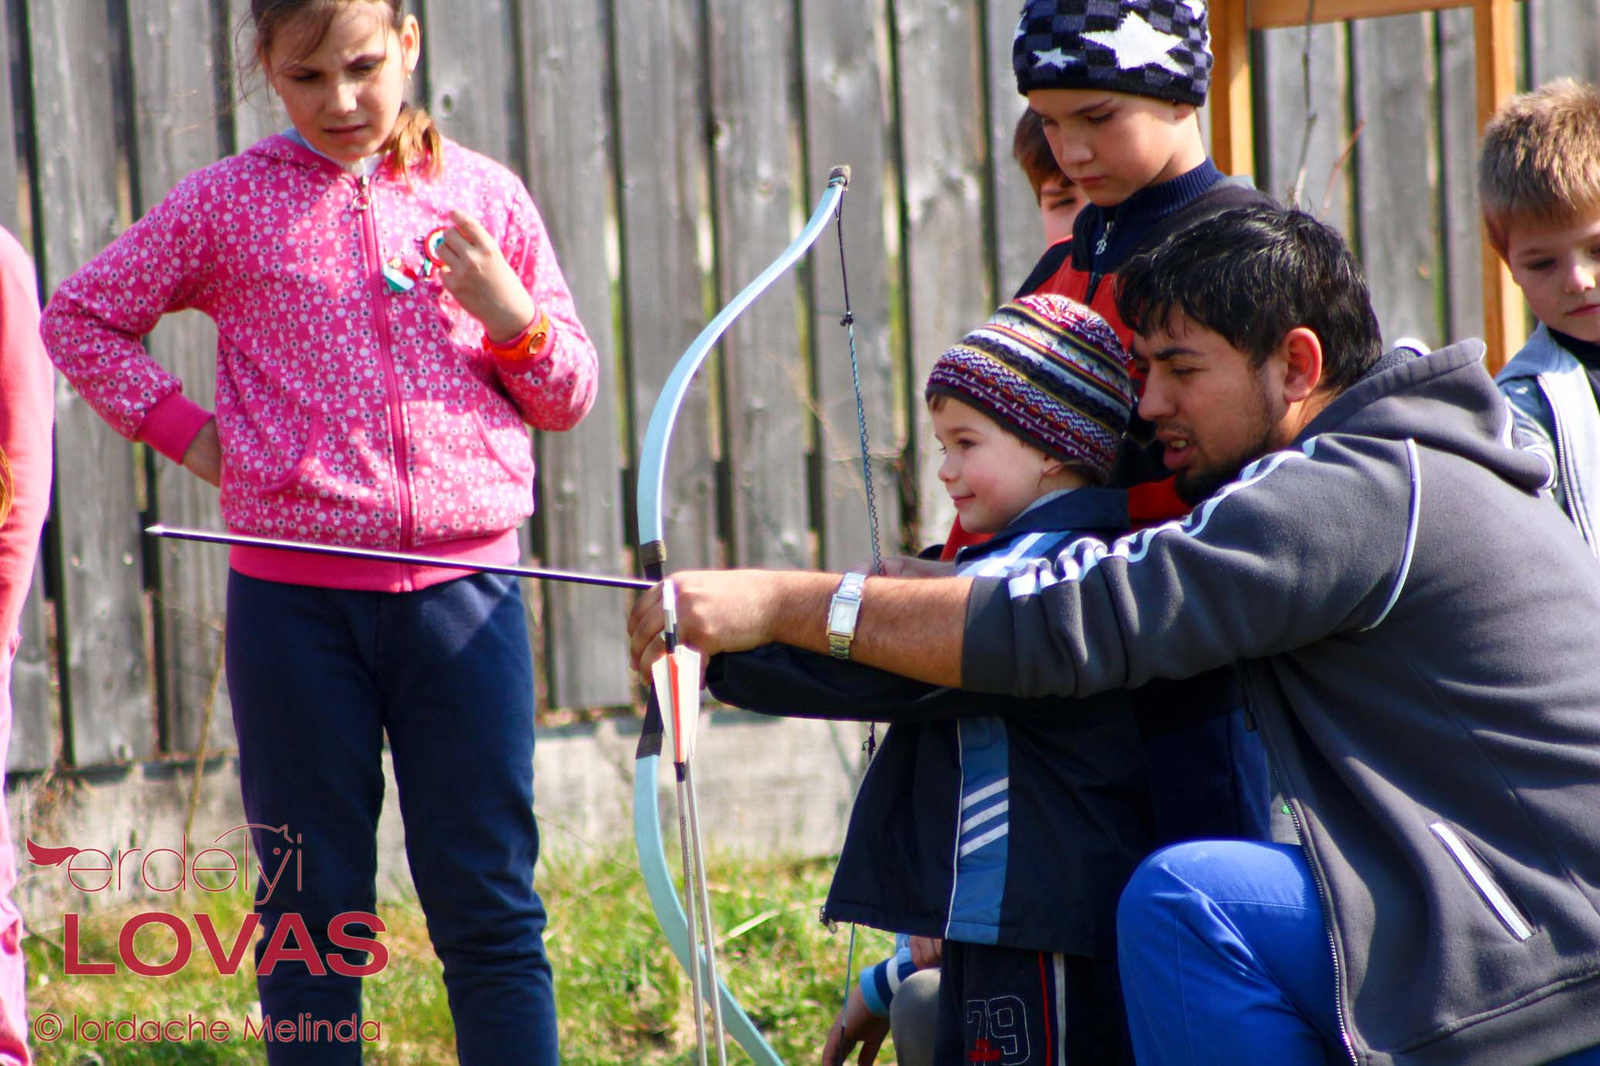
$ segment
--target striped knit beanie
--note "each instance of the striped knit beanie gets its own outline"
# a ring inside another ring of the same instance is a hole
[[[1013,65],[1020,94],[1035,89],[1100,89],[1200,106],[1206,101],[1213,65],[1205,0],[1027,0],[1013,41]]]
[[[978,409],[1027,442],[1103,483],[1107,480],[1129,420],[1132,399],[1126,350],[1102,317],[1087,307],[1062,295],[1029,295],[1000,307],[989,320],[944,353],[930,373],[925,396],[948,395]]]

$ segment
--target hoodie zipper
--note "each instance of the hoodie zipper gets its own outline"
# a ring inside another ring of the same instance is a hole
[[[1115,224],[1115,219],[1108,219],[1092,254],[1091,269],[1087,291],[1084,303],[1092,304],[1095,294],[1104,275],[1099,269],[1098,265],[1100,257],[1106,252]]]
[[[369,283],[386,391],[386,411],[392,448],[392,460],[399,513],[400,548],[412,548],[411,497],[407,464],[404,459],[407,449],[401,405],[401,391],[392,351],[393,340],[387,316],[386,294],[381,283]],[[351,206],[360,221],[361,234],[370,272],[380,272],[382,268],[381,249],[369,175],[362,175],[356,179],[357,192]]]
[[[1334,1001],[1340,1040],[1352,1063],[1359,1066],[1359,1060],[1354,1049],[1339,988],[1338,976],[1341,971],[1340,958],[1335,937],[1330,898],[1308,843],[1308,837],[1297,806],[1284,786],[1279,767],[1279,761],[1268,746],[1269,763],[1276,792],[1283,797],[1284,806],[1292,820],[1299,843],[1316,886],[1324,920],[1324,925],[1336,977]]]
[[[1595,544],[1594,530],[1590,528],[1586,506],[1580,494],[1581,489],[1568,430],[1557,405],[1552,400],[1537,379],[1535,383],[1552,414],[1552,424],[1554,431],[1557,463],[1565,480],[1569,516],[1578,527],[1588,543]]]

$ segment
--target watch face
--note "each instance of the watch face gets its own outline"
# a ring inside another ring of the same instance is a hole
[[[837,603],[831,606],[829,614],[829,629],[833,632],[846,632],[852,628],[856,616],[855,604]]]

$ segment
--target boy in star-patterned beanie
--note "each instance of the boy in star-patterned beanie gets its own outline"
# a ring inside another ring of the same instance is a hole
[[[1016,294],[1055,293],[1078,300],[1100,313],[1129,348],[1134,339],[1115,309],[1115,274],[1134,252],[1222,211],[1270,200],[1246,179],[1226,177],[1208,159],[1196,114],[1209,88],[1213,64],[1205,0],[1026,0],[1012,42],[1017,87],[1040,120],[1061,171],[1079,187],[1089,202],[1075,220],[1072,238],[1049,248]],[[1139,461],[1131,456],[1119,466],[1114,482],[1130,490],[1130,518],[1137,527],[1181,517],[1189,509],[1162,478],[1150,490],[1136,483],[1163,470],[1158,461]],[[1147,438],[1149,429],[1135,418],[1129,432],[1136,439]]]
[[[1018,293],[1056,293],[1075,299],[1098,311],[1132,351],[1138,343],[1115,309],[1118,270],[1137,252],[1227,209],[1271,201],[1246,179],[1226,177],[1208,158],[1196,112],[1209,90],[1213,66],[1206,0],[1029,0],[1022,6],[1012,49],[1018,90],[1040,116],[1058,163],[1090,201],[1075,220],[1072,238],[1050,247]],[[1157,840],[1164,844],[1194,838],[1268,838],[1269,788],[1265,757],[1256,735],[1245,728],[1236,681],[1210,674],[1137,690],[1134,709],[1149,730],[1146,746]],[[1151,443],[1150,425],[1134,417],[1109,484],[1127,491],[1130,523],[1137,529],[1169,521],[1189,512]]]
[[[1013,39],[1013,66],[1018,89],[1039,116],[1062,172],[1077,184],[1091,204],[1078,217],[1071,245],[1053,247],[1018,292],[1053,291],[1082,301],[1106,317],[1127,344],[1129,335],[1116,316],[1111,286],[1102,284],[1141,245],[1224,209],[1266,199],[1245,181],[1226,179],[1208,159],[1196,114],[1209,89],[1213,64],[1205,0],[1026,0]]]

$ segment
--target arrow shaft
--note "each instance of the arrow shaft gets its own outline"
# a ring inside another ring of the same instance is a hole
[[[712,1013],[712,1033],[717,1052],[718,1066],[726,1066],[727,1061],[724,1023],[720,999],[714,992],[720,984],[717,974],[715,927],[713,923],[705,865],[704,849],[700,831],[698,801],[693,774],[692,762],[685,762],[684,777],[687,794],[690,832],[694,854],[696,892],[702,919],[701,926],[705,952],[705,988],[712,993],[708,995]],[[697,902],[691,898],[691,908]]]
[[[652,583],[645,580],[619,576],[591,574],[565,570],[484,563],[359,547],[316,544],[250,535],[178,528],[157,524],[146,528],[145,534],[160,538],[236,546],[255,547],[301,553],[506,575],[524,578],[556,581],[604,587],[643,590],[650,588]]]

